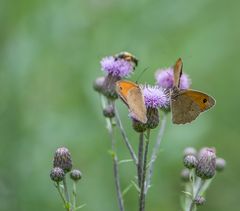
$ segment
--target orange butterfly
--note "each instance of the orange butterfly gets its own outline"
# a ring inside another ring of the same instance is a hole
[[[143,123],[147,123],[146,108],[143,95],[141,90],[138,84],[134,83],[130,81],[125,80],[121,80],[116,82],[116,90],[118,94],[126,105],[127,105],[130,111],[134,118]]]

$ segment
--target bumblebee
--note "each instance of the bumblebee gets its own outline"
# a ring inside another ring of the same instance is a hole
[[[133,55],[128,52],[121,52],[119,53],[114,56],[115,60],[119,59],[123,59],[127,61],[132,62],[134,65],[134,69],[138,64],[138,59]]]

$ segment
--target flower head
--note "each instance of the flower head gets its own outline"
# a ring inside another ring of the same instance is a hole
[[[174,79],[173,73],[173,69],[171,66],[170,68],[162,69],[157,70],[155,74],[156,82],[157,80],[157,85],[166,89],[171,89],[173,87]],[[189,78],[187,74],[183,73],[180,79],[180,89],[187,89],[189,88],[191,84],[191,80]]]
[[[184,154],[183,152],[184,156],[183,157],[187,156],[188,155],[192,155],[197,156],[197,150],[195,148],[191,147],[188,147],[184,149]]]
[[[216,170],[219,172],[223,171],[226,165],[226,161],[222,158],[217,158],[216,161]]]
[[[62,169],[65,173],[71,171],[72,167],[72,162],[70,153],[68,149],[64,147],[60,147],[62,148],[58,148],[55,153],[53,163],[53,167],[58,167]]]
[[[196,167],[198,162],[197,158],[193,155],[186,155],[183,160],[184,166],[187,168],[191,169]]]
[[[204,179],[208,179],[212,178],[215,174],[216,168],[216,157],[215,150],[211,148],[204,148],[200,150],[198,158],[198,163],[196,167],[196,175],[201,178]]]
[[[58,182],[62,181],[63,180],[65,175],[64,171],[60,168],[58,167],[56,167],[52,169],[50,173],[50,177],[53,181]]]
[[[156,86],[150,86],[147,85],[142,88],[143,93],[146,107],[149,108],[164,108],[168,107],[169,103],[169,98],[166,93],[165,90],[160,87]]]
[[[121,77],[121,78],[124,77],[128,76],[133,70],[134,68],[132,63],[123,59],[116,59],[112,56],[108,56],[103,58],[100,63],[101,63],[101,67],[104,72],[110,75]]]
[[[77,181],[81,179],[82,177],[82,172],[81,174],[80,170],[74,169],[70,172],[70,178],[75,181]]]

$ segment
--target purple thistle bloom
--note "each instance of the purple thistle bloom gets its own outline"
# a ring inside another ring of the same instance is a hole
[[[145,85],[142,89],[143,94],[144,96],[145,104],[147,108],[167,108],[169,105],[169,96],[168,96],[163,88],[158,86],[153,86]]]
[[[117,60],[112,56],[108,56],[103,58],[100,63],[101,63],[101,67],[103,71],[110,75],[122,77],[126,77],[127,76],[132,72],[134,68],[132,63],[123,59],[117,59]]]
[[[173,73],[173,69],[171,66],[170,68],[162,69],[160,69],[156,71],[155,76],[157,83],[158,86],[168,89],[171,89],[173,86],[174,78]],[[189,78],[187,74],[183,73],[180,79],[180,89],[187,89],[189,88],[191,84],[191,80]]]

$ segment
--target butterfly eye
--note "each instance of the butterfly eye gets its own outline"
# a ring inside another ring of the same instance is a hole
[[[203,100],[203,103],[206,103],[207,101],[207,99],[205,97]]]
[[[123,89],[120,85],[120,90],[122,90]]]

